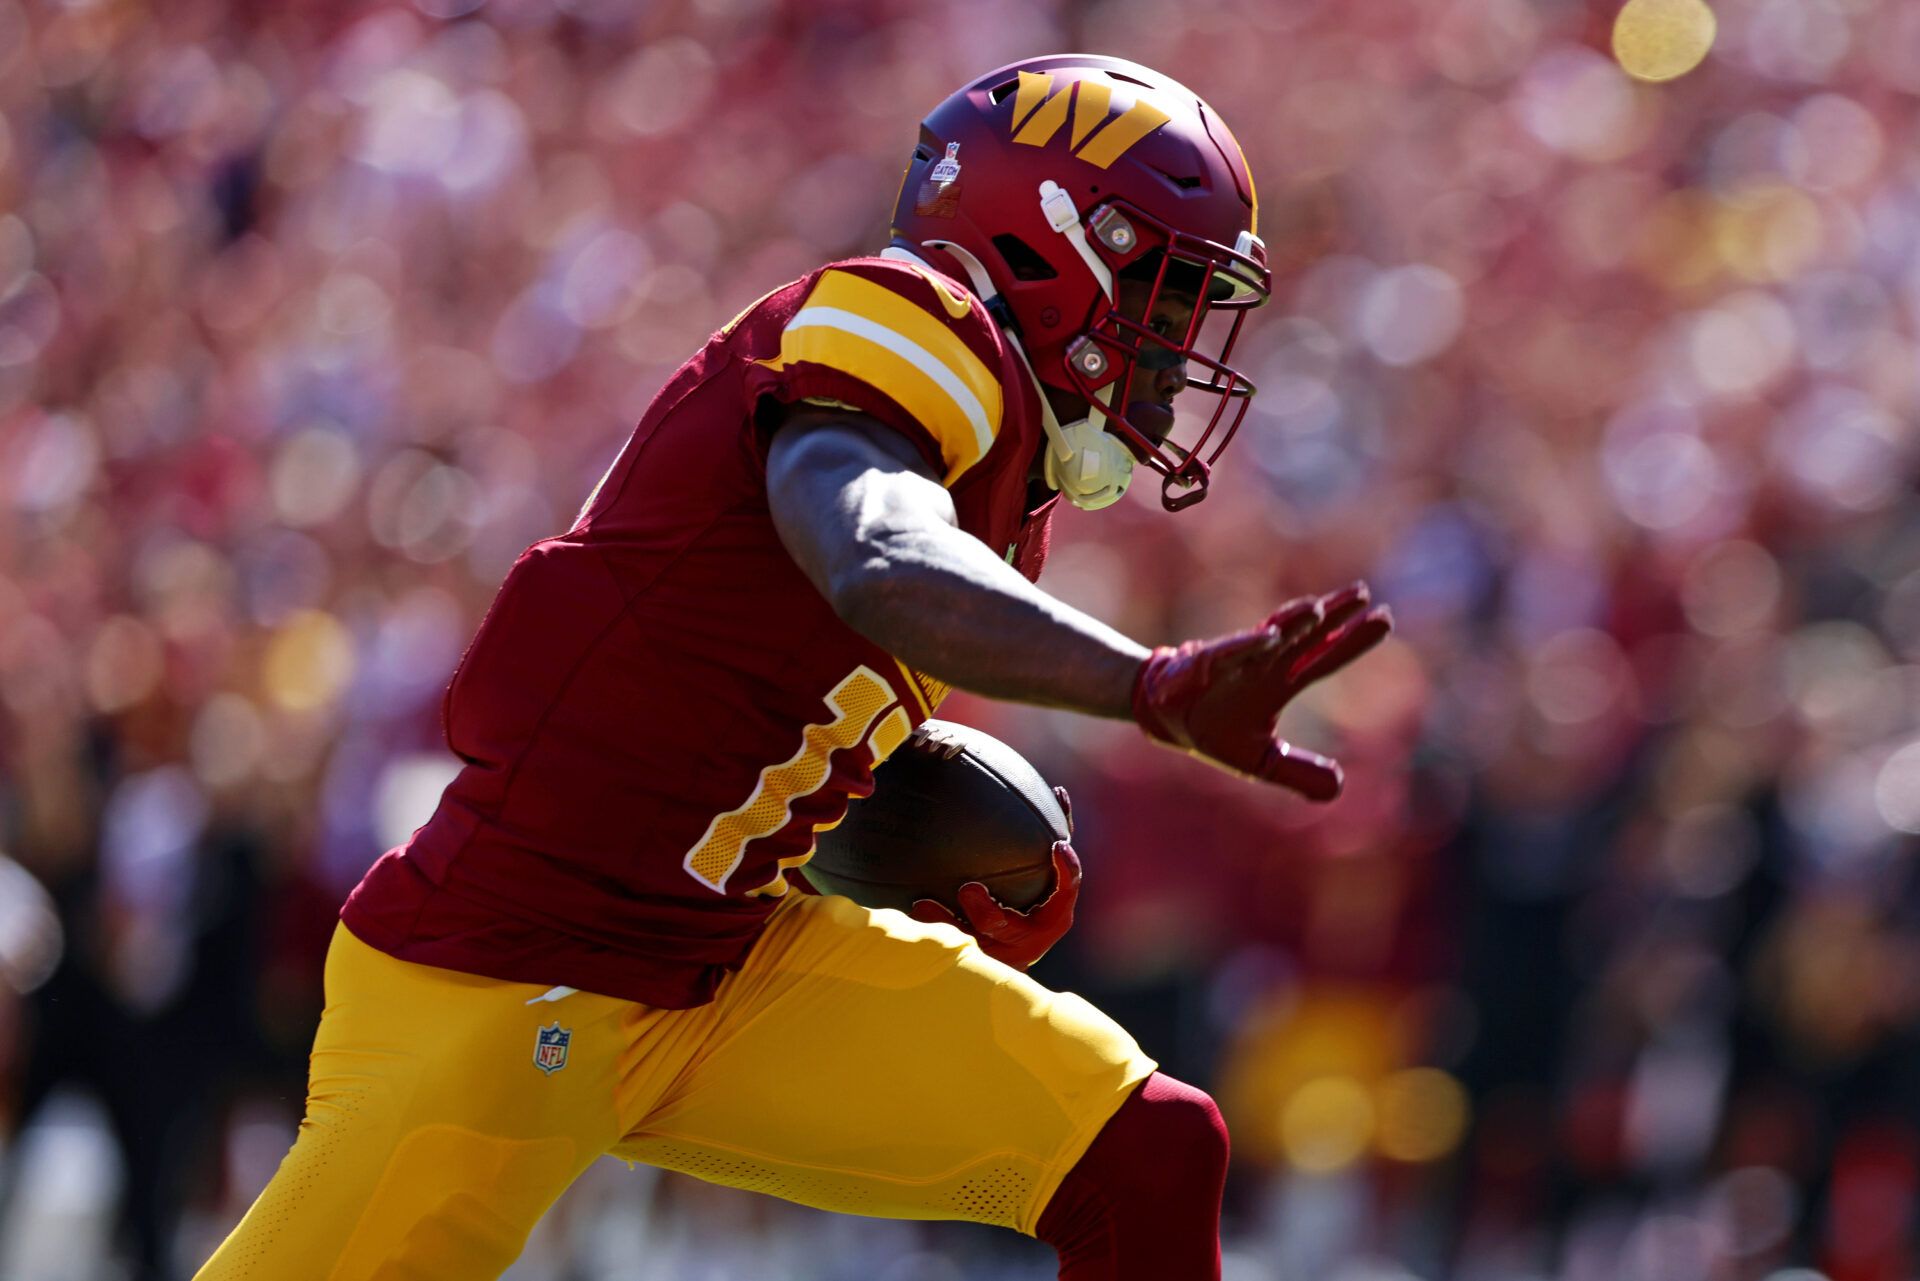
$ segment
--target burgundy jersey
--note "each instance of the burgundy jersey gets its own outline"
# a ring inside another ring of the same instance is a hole
[[[448,743],[464,764],[428,823],[378,861],[349,898],[342,918],[360,939],[404,960],[523,982],[562,985],[675,1009],[703,1003],[752,946],[793,868],[811,856],[814,835],[872,789],[872,772],[946,692],[843,624],[784,549],[770,518],[764,465],[775,403],[820,402],[852,407],[903,433],[950,489],[962,528],[1037,577],[1049,512],[1027,513],[1028,470],[1041,438],[1032,382],[977,298],[950,278],[889,258],[836,263],[767,296],[707,343],[660,391],[569,532],[529,547],[513,566],[453,678],[444,706]]]

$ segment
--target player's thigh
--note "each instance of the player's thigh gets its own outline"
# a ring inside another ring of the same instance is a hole
[[[785,903],[745,968],[721,991],[718,1027],[705,1052],[617,1150],[616,1154],[836,1211],[893,1217],[970,1219],[1032,1232],[1047,1199],[1108,1118],[1155,1066],[1118,1025],[1076,995],[1056,993],[987,957],[959,932],[827,896]]]
[[[602,1153],[621,1131],[613,1101],[621,1047],[629,1041],[630,1004],[578,993],[558,1006],[529,1002],[540,989],[401,962],[365,945],[341,927],[328,954],[326,1007],[312,1054],[307,1110],[293,1147],[254,1206],[199,1274],[200,1280],[357,1281],[368,1278],[459,1279],[494,1277],[516,1258],[533,1223],[586,1165]],[[561,1065],[536,1063],[541,1025],[565,1024],[570,1035]]]

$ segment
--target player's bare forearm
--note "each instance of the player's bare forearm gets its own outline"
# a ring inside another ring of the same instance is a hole
[[[768,458],[768,487],[773,520],[788,551],[849,625],[906,663],[952,685],[992,697],[1066,708],[1114,718],[1130,717],[1133,684],[1148,650],[1110,627],[1045,593],[958,526],[950,498],[903,437],[878,424],[849,413],[802,411],[776,433]]]
[[[910,665],[957,686],[992,697],[1064,707],[1114,718],[1130,717],[1133,683],[1148,650],[1105,624],[1043,592],[971,537],[948,525],[878,525],[869,546],[870,564],[838,608],[848,623]]]

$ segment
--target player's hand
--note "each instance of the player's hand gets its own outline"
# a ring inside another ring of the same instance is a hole
[[[1134,686],[1133,715],[1150,737],[1248,777],[1280,785],[1318,802],[1331,800],[1341,792],[1343,777],[1337,762],[1293,746],[1276,735],[1276,723],[1283,708],[1306,687],[1344,667],[1380,643],[1392,630],[1391,614],[1385,607],[1371,607],[1368,586],[1358,583],[1334,593],[1291,601],[1254,628],[1223,637],[1156,649],[1143,664]]]
[[[1039,960],[1071,927],[1082,875],[1081,864],[1069,841],[1061,840],[1053,845],[1054,888],[1048,896],[1024,913],[999,903],[983,883],[969,881],[956,892],[966,920],[959,919],[944,905],[928,898],[915,901],[910,915],[921,921],[954,925],[977,939],[982,951],[1003,963],[1023,971]]]

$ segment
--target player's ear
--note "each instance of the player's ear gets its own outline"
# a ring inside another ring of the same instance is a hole
[[[1066,820],[1067,832],[1070,838],[1074,833],[1073,813],[1070,796],[1064,787],[1056,785],[1053,789],[1055,795],[1060,805]]]

